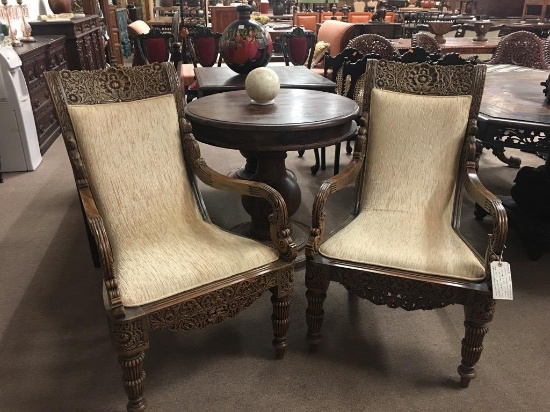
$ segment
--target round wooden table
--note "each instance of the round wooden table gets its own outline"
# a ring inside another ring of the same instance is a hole
[[[258,160],[257,170],[250,180],[263,182],[276,189],[286,201],[289,218],[297,211],[301,202],[301,192],[297,182],[288,174],[285,166],[286,152],[317,148],[334,144],[343,140],[355,132],[356,126],[354,120],[359,114],[359,108],[353,100],[339,95],[311,90],[291,89],[282,89],[272,105],[263,106],[252,104],[245,91],[237,91],[216,94],[192,101],[185,108],[186,117],[192,124],[194,136],[198,141],[219,147],[238,150],[244,153],[256,152]],[[244,208],[252,216],[248,235],[261,240],[270,239],[268,215],[270,211],[267,202],[259,198],[243,196],[242,201]]]

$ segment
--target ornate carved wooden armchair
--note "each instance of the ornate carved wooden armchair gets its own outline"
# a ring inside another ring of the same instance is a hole
[[[289,33],[282,33],[279,40],[280,42],[285,63],[288,66],[290,62],[294,65],[306,65],[308,69],[311,68],[312,61],[315,49],[317,38],[316,34],[311,32],[306,32],[300,27],[296,27]]]
[[[324,182],[314,202],[311,233],[306,250],[306,282],[308,338],[312,349],[317,348],[324,313],[323,305],[330,282],[340,282],[351,292],[376,304],[408,310],[440,308],[452,304],[462,304],[465,308],[465,336],[462,342],[462,361],[458,369],[464,387],[475,377],[474,366],[481,356],[483,338],[494,312],[489,263],[501,256],[507,230],[507,217],[500,200],[483,187],[476,174],[474,161],[476,124],[485,76],[485,66],[476,65],[449,66],[369,60],[367,64],[365,92],[365,126],[360,129],[352,161],[340,174]],[[479,256],[459,233],[461,199],[466,192],[492,216],[495,224],[484,256]],[[356,198],[354,210],[347,224],[329,237],[325,237],[324,208],[329,196],[352,182],[356,183]]]
[[[490,64],[511,64],[539,69],[548,69],[549,67],[545,58],[545,47],[544,40],[540,39],[536,34],[525,31],[517,31],[502,37],[492,57],[487,63]]]
[[[263,183],[232,179],[217,173],[208,167],[200,156],[199,147],[183,114],[183,103],[174,67],[169,63],[127,68],[110,68],[104,71],[46,72],[45,76],[53,99],[72,166],[85,218],[99,253],[104,282],[103,294],[111,338],[123,370],[123,383],[129,399],[128,411],[145,411],[146,403],[143,394],[145,373],[143,369],[144,352],[149,346],[149,332],[160,329],[187,330],[203,328],[233,317],[250,305],[266,290],[272,292],[274,340],[277,358],[284,356],[289,318],[289,295],[293,286],[293,262],[296,252],[289,233],[286,205],[278,192]],[[197,186],[196,176],[211,187],[265,199],[271,210],[271,247],[220,229],[211,222]]]

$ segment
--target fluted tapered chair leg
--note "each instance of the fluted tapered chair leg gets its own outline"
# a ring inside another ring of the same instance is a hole
[[[326,298],[326,293],[330,283],[330,279],[328,274],[322,272],[321,268],[312,264],[308,261],[306,264],[306,273],[305,282],[307,290],[306,295],[308,306],[306,310],[306,320],[308,329],[307,336],[310,351],[315,352],[321,336],[320,332],[324,316],[323,304]]]
[[[283,359],[287,345],[287,336],[289,327],[290,315],[290,305],[291,301],[288,295],[280,297],[277,296],[277,291],[275,290],[272,295],[271,300],[273,306],[272,321],[274,336],[272,343],[276,350],[276,359]]]
[[[465,314],[465,336],[462,342],[462,348],[461,352],[462,360],[457,370],[461,378],[461,386],[465,388],[469,386],[471,380],[476,377],[475,365],[479,361],[483,348],[483,340],[488,331],[488,324],[493,318],[495,307],[495,301],[491,296],[476,294],[473,304],[464,306]]]
[[[119,362],[123,371],[123,383],[128,397],[127,412],[146,411],[146,401],[143,396],[145,375],[143,368],[144,355],[144,351],[142,351],[137,354],[129,356],[119,355]]]

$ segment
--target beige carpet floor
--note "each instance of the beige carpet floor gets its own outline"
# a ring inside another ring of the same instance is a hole
[[[382,307],[352,297],[338,284],[331,285],[325,307],[324,339],[317,354],[308,354],[306,342],[304,271],[297,272],[288,351],[284,360],[274,361],[271,339],[269,293],[238,317],[220,325],[195,332],[160,332],[151,335],[151,347],[146,353],[146,393],[151,411],[511,411],[550,411],[550,346],[548,342],[550,326],[550,254],[536,262],[529,260],[516,232],[510,231],[505,257],[512,265],[515,301],[499,301],[478,368],[478,377],[467,390],[459,389],[456,368],[460,361],[460,342],[463,335],[462,307],[450,307],[441,310],[411,313]],[[42,164],[35,173],[8,173],[0,189],[0,412],[41,411],[124,411],[126,401],[119,367],[109,341],[101,295],[101,272],[93,269],[71,170],[62,141],[58,139],[45,156]],[[314,155],[308,151],[303,159],[289,152],[287,166],[296,173],[304,201],[295,218],[308,223],[313,197],[323,180],[332,175],[332,150],[327,155],[329,169],[313,177],[308,172]],[[204,189],[205,202],[215,222],[229,228],[247,219],[238,197]],[[517,171],[504,166],[487,151],[482,157],[480,175],[483,182],[497,194],[508,194]],[[243,164],[239,153],[202,145],[203,154],[209,164],[224,174]],[[482,251],[491,220],[474,221],[471,202],[466,203],[462,220],[463,232]],[[345,190],[328,204],[330,227],[335,227],[351,209],[351,190]],[[515,152],[529,166],[543,163],[532,155]],[[350,157],[342,154],[341,164],[345,165]]]

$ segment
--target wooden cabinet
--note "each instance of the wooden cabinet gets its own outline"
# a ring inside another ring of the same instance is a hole
[[[238,19],[238,15],[235,7],[231,6],[213,6],[209,8],[211,15],[211,21],[212,31],[215,32],[222,33],[229,24]]]
[[[44,71],[67,69],[67,61],[65,49],[65,40],[64,36],[43,36],[35,35],[37,42],[33,43],[26,43],[21,47],[14,48],[22,61],[22,70],[25,78],[31,101],[38,137],[41,152],[43,155],[60,133],[60,126],[57,120],[52,101],[44,79]]]
[[[94,15],[68,21],[42,21],[30,22],[33,35],[64,35],[66,39],[65,45],[68,64],[68,68],[72,70],[93,70],[105,68],[106,63],[106,59],[104,46],[103,27],[98,16]]]

